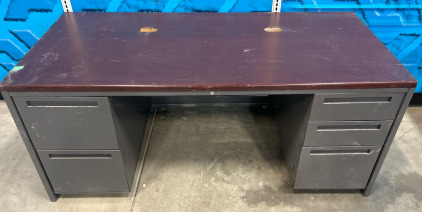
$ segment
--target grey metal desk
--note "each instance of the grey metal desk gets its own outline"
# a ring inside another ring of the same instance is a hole
[[[133,179],[149,108],[164,105],[187,106],[216,105],[264,105],[272,107],[277,120],[282,144],[294,189],[362,189],[365,195],[369,194],[416,86],[416,80],[353,13],[294,13],[272,14],[268,13],[208,14],[74,13],[63,15],[0,84],[0,88],[50,198],[54,202],[61,193],[106,193],[129,192]],[[156,32],[140,32],[141,27],[156,27]],[[280,27],[268,32],[267,27]]]

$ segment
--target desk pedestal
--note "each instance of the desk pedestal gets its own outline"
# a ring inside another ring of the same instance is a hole
[[[275,113],[284,154],[294,190],[323,189],[364,189],[366,196],[371,189],[413,93],[413,89],[400,89],[341,90],[240,92],[219,92],[213,95],[203,92],[188,92],[144,93],[140,92],[114,93],[7,93],[3,94],[51,200],[56,200],[57,194],[74,193],[116,193],[129,192],[133,181],[141,143],[144,134],[149,107],[176,106],[237,106],[264,105],[272,107]]]

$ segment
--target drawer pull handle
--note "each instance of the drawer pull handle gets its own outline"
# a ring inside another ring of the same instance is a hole
[[[356,131],[373,130],[380,130],[381,126],[382,125],[333,125],[331,126],[319,126],[317,127],[317,131]]]
[[[28,106],[29,107],[98,107],[98,103],[95,101],[28,101],[26,102]]]
[[[392,97],[353,97],[349,98],[325,98],[324,100],[324,104],[351,104],[370,103],[391,103]]]
[[[368,155],[373,153],[374,152],[370,149],[359,149],[357,150],[311,150],[310,155],[344,155],[359,154]]]
[[[49,154],[50,159],[112,159],[112,155],[110,154]]]

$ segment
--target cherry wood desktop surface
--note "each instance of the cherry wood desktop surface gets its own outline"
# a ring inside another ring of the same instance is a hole
[[[342,89],[416,87],[416,81],[406,69],[389,51],[354,13],[344,13],[332,12],[323,13],[182,13],[64,13],[58,20],[18,64],[22,69],[10,72],[0,84],[0,91],[61,91],[77,92],[100,91],[242,91],[265,90]],[[264,27],[281,27],[282,32],[265,32]],[[154,27],[159,30],[155,32],[140,32],[140,27]]]

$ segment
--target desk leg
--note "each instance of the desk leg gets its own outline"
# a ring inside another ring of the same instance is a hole
[[[371,192],[374,185],[376,179],[379,173],[383,163],[397,131],[403,118],[409,103],[411,99],[415,89],[411,88],[406,94],[403,101],[399,111],[396,117],[383,148],[380,154],[373,170],[370,178],[366,187],[363,191],[363,195],[365,196],[369,196]]]
[[[7,105],[16,125],[24,142],[24,143],[31,158],[39,175],[48,195],[51,201],[53,202],[57,201],[58,197],[58,196],[54,191],[45,172],[37,153],[31,141],[17,109],[13,100],[9,95],[7,92],[2,92],[3,97]]]

